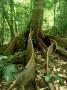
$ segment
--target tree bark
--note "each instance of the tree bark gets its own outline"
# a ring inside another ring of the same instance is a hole
[[[36,35],[37,35],[38,30],[39,31],[42,31],[42,27],[43,17],[44,8],[43,3],[44,5],[44,0],[34,0],[33,3],[32,15],[31,22],[31,28],[33,31],[35,36]]]

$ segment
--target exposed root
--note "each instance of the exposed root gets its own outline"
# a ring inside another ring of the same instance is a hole
[[[10,87],[7,89],[9,90],[13,89],[16,85],[18,90],[19,90],[19,88],[22,90],[24,90],[24,86],[28,84],[32,79],[33,81],[33,79],[35,76],[35,65],[34,52],[32,41],[31,37],[31,33],[30,31],[28,41],[31,45],[31,48],[28,50],[30,50],[32,55],[29,54],[29,57],[30,59],[25,68],[24,71],[23,71],[20,73],[18,75],[16,79],[16,82]]]

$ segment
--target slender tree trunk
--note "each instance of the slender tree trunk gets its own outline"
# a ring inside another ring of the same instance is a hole
[[[11,11],[10,19],[9,21],[8,11],[6,9],[6,2],[8,2],[4,0],[4,3],[3,1],[2,5],[4,16],[7,21],[9,28],[11,32],[11,39],[12,41],[15,35],[14,32],[14,24],[13,21],[14,23],[13,15],[14,11],[13,2],[11,2],[10,11],[11,9],[10,13]],[[12,1],[13,0],[11,0],[11,1]]]
[[[56,12],[55,11],[56,5],[56,1],[54,0],[54,32],[56,28],[55,25],[55,16]]]
[[[0,45],[3,45],[4,41],[4,24],[5,20],[3,10],[3,8],[2,9],[2,19],[1,23],[2,27],[0,31]],[[3,7],[3,5],[1,6]]]
[[[11,28],[10,26],[11,30],[10,28],[11,32],[11,41],[13,39],[15,35],[14,32],[14,27],[15,29],[14,24],[14,4],[13,0],[10,0],[10,4],[9,2],[10,8],[11,15],[10,18],[10,22]]]
[[[18,30],[16,20],[16,9],[14,12],[14,18],[15,30],[16,35],[18,35]]]
[[[2,46],[4,42],[4,25],[5,19],[3,11],[2,13],[2,17],[3,15],[2,22],[2,34],[1,32],[2,38]]]
[[[9,21],[8,17],[7,12],[4,7],[3,5],[3,11],[5,18],[6,19],[11,32],[11,39],[13,39],[15,35],[14,34],[13,26],[11,22],[12,21]]]

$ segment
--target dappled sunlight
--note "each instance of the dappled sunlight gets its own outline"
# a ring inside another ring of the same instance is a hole
[[[14,0],[15,3],[19,3],[26,4],[30,2],[30,0]]]
[[[47,26],[48,30],[49,29],[54,26],[54,19],[53,10],[47,11],[49,10],[45,10],[43,20],[43,30],[45,30]],[[45,14],[45,12],[46,12],[46,13]],[[45,17],[46,17],[46,18],[45,19]]]

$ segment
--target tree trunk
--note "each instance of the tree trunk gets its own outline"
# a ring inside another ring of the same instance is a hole
[[[9,2],[11,15],[10,14],[10,18],[11,30],[10,28],[11,32],[11,39],[12,41],[15,36],[14,32],[15,28],[14,21],[14,4],[13,0],[10,0]]]
[[[44,0],[34,0],[33,3],[32,15],[31,22],[31,28],[33,31],[35,36],[36,35],[37,35],[38,30],[39,31],[42,31],[42,27],[43,17],[44,8],[43,3],[44,5]]]
[[[4,16],[7,21],[9,28],[11,32],[11,37],[12,41],[14,37],[15,37],[13,25],[13,8],[11,8],[11,19],[9,21],[8,13],[5,8],[6,8],[6,6],[4,2],[2,5]]]

